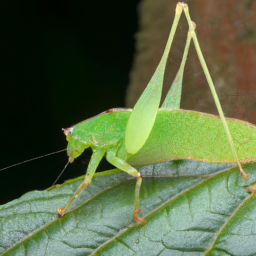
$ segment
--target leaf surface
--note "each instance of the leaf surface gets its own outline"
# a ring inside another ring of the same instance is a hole
[[[35,191],[27,193],[20,198],[0,207],[0,252],[4,255],[162,255],[256,255],[256,217],[255,213],[256,203],[255,197],[246,192],[244,180],[239,176],[239,171],[230,165],[224,164],[208,164],[195,161],[175,161],[156,165],[144,167],[140,169],[143,176],[140,199],[140,206],[147,222],[145,226],[138,225],[132,219],[135,179],[122,172],[116,171],[111,171],[95,175],[91,185],[81,193],[71,206],[69,212],[59,220],[56,213],[56,207],[64,205],[82,181],[82,177],[65,183],[48,191]],[[250,183],[256,182],[256,164],[246,164],[244,169],[250,175]]]

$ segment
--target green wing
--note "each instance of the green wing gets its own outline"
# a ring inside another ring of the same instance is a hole
[[[164,53],[158,66],[154,74],[146,88],[137,102],[128,121],[126,128],[125,139],[125,145],[126,151],[130,154],[135,154],[143,146],[147,139],[151,131],[155,121],[161,98],[164,75],[166,63],[175,32],[179,21],[180,16],[182,12],[183,8],[181,4],[177,4],[176,9],[175,17],[167,43],[165,48]]]

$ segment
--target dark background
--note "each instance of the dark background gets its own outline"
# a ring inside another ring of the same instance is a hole
[[[1,1],[0,7],[1,31],[1,102],[1,155],[0,168],[65,148],[67,144],[61,128],[65,128],[113,107],[124,107],[125,91],[129,81],[129,73],[132,63],[134,51],[134,35],[137,30],[137,16],[136,7],[138,1],[51,1],[11,1]],[[66,151],[58,154],[5,170],[0,172],[0,204],[7,202],[29,191],[46,189],[52,184],[68,160]],[[70,165],[57,183],[61,183],[65,180],[85,174],[91,153],[88,149],[83,156]],[[110,166],[103,163],[98,170],[104,170]]]

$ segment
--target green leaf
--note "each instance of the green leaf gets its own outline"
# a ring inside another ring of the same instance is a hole
[[[140,199],[140,207],[144,210],[142,214],[148,223],[144,226],[138,225],[132,220],[135,180],[125,173],[117,171],[111,171],[99,174],[94,177],[92,184],[80,194],[71,206],[69,212],[59,220],[57,216],[56,207],[64,205],[79,185],[83,176],[47,191],[35,191],[27,193],[20,198],[0,207],[0,254],[5,255],[119,255],[238,255],[256,255],[256,213],[256,202],[255,197],[247,193],[245,187],[245,181],[240,177],[238,169],[226,164],[208,164],[195,161],[174,161],[157,165],[144,167],[140,169],[143,176]],[[256,164],[246,164],[243,169],[250,175],[250,184],[256,182]]]

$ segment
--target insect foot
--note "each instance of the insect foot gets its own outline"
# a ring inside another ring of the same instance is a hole
[[[245,173],[244,171],[240,173],[241,177],[246,181],[248,181],[250,175]]]
[[[256,191],[256,184],[255,184],[251,186],[246,186],[246,190],[248,193],[252,193],[252,195],[254,195]]]
[[[64,209],[61,207],[57,207],[57,212],[60,219],[62,217],[64,213]]]
[[[147,222],[143,219],[138,217],[138,214],[142,212],[144,210],[141,209],[137,209],[139,210],[135,210],[133,214],[133,218],[137,223],[145,225],[146,223]]]

